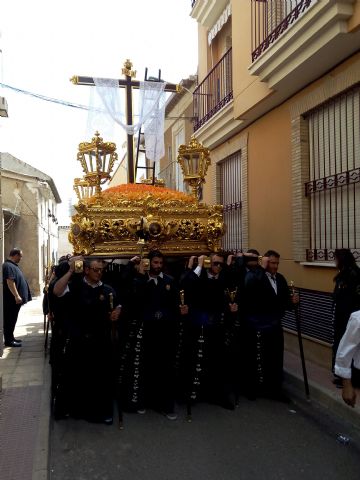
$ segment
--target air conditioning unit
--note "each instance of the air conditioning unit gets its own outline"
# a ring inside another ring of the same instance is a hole
[[[8,107],[7,102],[5,98],[6,97],[0,97],[0,116],[3,117],[8,117]]]

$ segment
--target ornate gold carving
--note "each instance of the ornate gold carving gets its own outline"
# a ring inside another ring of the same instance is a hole
[[[204,182],[208,167],[211,163],[210,156],[210,151],[195,139],[197,138],[192,137],[188,145],[180,145],[178,149],[178,155],[177,160],[181,167],[184,177],[184,182],[188,183],[192,189],[194,197],[197,199],[199,190],[201,186]]]
[[[84,174],[84,181],[87,182],[87,186],[95,188],[95,192],[97,196],[101,193],[101,185],[110,179],[114,164],[118,157],[116,151],[116,144],[112,142],[104,142],[98,131],[96,132],[91,142],[84,142],[80,143],[78,149],[77,160],[80,161]]]
[[[163,179],[159,179],[155,177],[154,185],[160,187],[164,187],[165,185],[165,180]],[[141,182],[143,184],[149,185],[153,185],[153,180],[150,178],[146,178],[148,179],[142,179]]]
[[[79,254],[105,256],[126,256],[138,254],[138,246],[137,241],[141,236],[144,240],[144,254],[155,248],[160,248],[166,254],[172,255],[187,254],[201,254],[219,250],[221,237],[224,232],[220,206],[210,208],[204,205],[188,205],[173,201],[158,201],[153,198],[147,202],[141,199],[138,203],[133,200],[128,202],[124,201],[112,205],[101,196],[99,202],[92,205],[81,202],[75,207],[78,212],[74,217],[69,238],[74,247],[74,253]]]
[[[74,84],[75,85],[79,84],[78,83],[78,76],[74,75],[74,76],[70,78],[70,82]]]
[[[195,197],[180,192],[148,185],[121,185],[101,191],[101,185],[109,179],[116,157],[116,144],[109,142],[104,142],[97,131],[91,142],[84,142],[79,145],[78,159],[84,171],[84,177],[74,181],[74,186],[79,202],[75,207],[77,212],[73,217],[69,239],[73,246],[75,254],[90,255],[102,257],[125,257],[138,255],[140,238],[144,256],[153,249],[160,249],[167,255],[198,255],[219,250],[221,237],[225,231],[222,218],[222,207],[199,204]],[[199,151],[193,158],[202,158],[196,175],[192,173],[192,177],[202,182],[209,160],[207,151],[193,139],[191,143],[192,149],[196,147]]]
[[[133,65],[131,61],[128,58],[124,63],[124,65],[122,69],[122,74],[126,76],[131,76],[129,77],[135,78],[136,76],[136,71],[134,70],[132,70]]]

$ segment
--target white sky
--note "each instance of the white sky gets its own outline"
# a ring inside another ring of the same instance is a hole
[[[1,0],[0,5],[0,47],[2,51],[2,82],[21,89],[88,106],[90,88],[83,86],[75,86],[68,81],[74,74],[99,77],[121,78],[121,68],[126,58],[132,59],[139,79],[143,79],[145,67],[149,67],[149,75],[157,76],[158,69],[162,69],[162,78],[170,82],[178,83],[182,79],[196,73],[197,63],[197,23],[189,16],[191,9],[191,0],[64,0],[60,2],[53,0]],[[76,159],[77,149],[80,142],[90,140],[86,135],[87,112],[43,101],[4,89],[0,92],[8,101],[9,118],[0,118],[0,151],[7,152],[50,175],[54,180],[63,202],[58,209],[58,217],[61,225],[67,222],[67,201],[72,194],[73,178],[83,175]]]

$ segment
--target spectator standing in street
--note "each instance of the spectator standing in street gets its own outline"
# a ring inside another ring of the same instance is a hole
[[[3,297],[4,319],[4,342],[6,347],[22,347],[22,342],[14,338],[14,332],[19,313],[21,306],[31,300],[31,295],[29,287],[24,275],[19,266],[19,262],[21,261],[23,254],[21,249],[15,248],[10,251],[8,259],[4,262],[2,267],[3,275]]]
[[[342,395],[344,402],[350,406],[355,407],[357,392],[360,388],[360,310],[351,314],[345,333],[340,342],[337,352],[335,366],[335,373],[343,382],[343,388]]]
[[[349,249],[336,249],[335,256],[336,265],[338,269],[338,273],[335,278],[334,299],[334,332],[333,355],[333,368],[337,352],[340,341],[344,334],[351,314],[360,308],[360,270],[355,261],[354,257]],[[341,378],[335,378],[334,383],[341,386],[342,382]]]

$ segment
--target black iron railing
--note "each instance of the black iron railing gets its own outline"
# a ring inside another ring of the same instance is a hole
[[[269,48],[271,44],[289,28],[315,0],[251,0],[252,42],[252,61],[255,61],[263,52]]]
[[[223,206],[223,215],[226,226],[226,232],[222,240],[222,248],[227,251],[242,251],[243,245],[243,230],[242,207],[242,183],[241,152],[239,151],[229,156],[219,163],[220,202]]]
[[[222,108],[233,99],[232,72],[232,50],[231,47],[213,68],[195,90],[193,94],[194,131],[198,130],[204,124]]]
[[[360,211],[360,131],[358,127],[360,120],[360,85],[356,85],[350,89],[331,99],[308,113],[305,117],[308,121],[309,137],[309,180],[305,185],[305,196],[309,199],[310,217],[310,247],[306,252],[308,261],[334,261],[334,253],[336,248],[350,248],[356,260],[360,263],[360,229],[359,225]]]
[[[299,291],[300,298],[299,313],[301,320],[303,334],[321,341],[331,344],[333,343],[333,324],[332,319],[333,301],[333,297],[331,293],[323,292],[300,288]],[[295,313],[293,310],[287,312],[283,320],[283,326],[293,331],[296,331],[296,322]]]
[[[193,8],[197,0],[191,0],[191,8]]]

